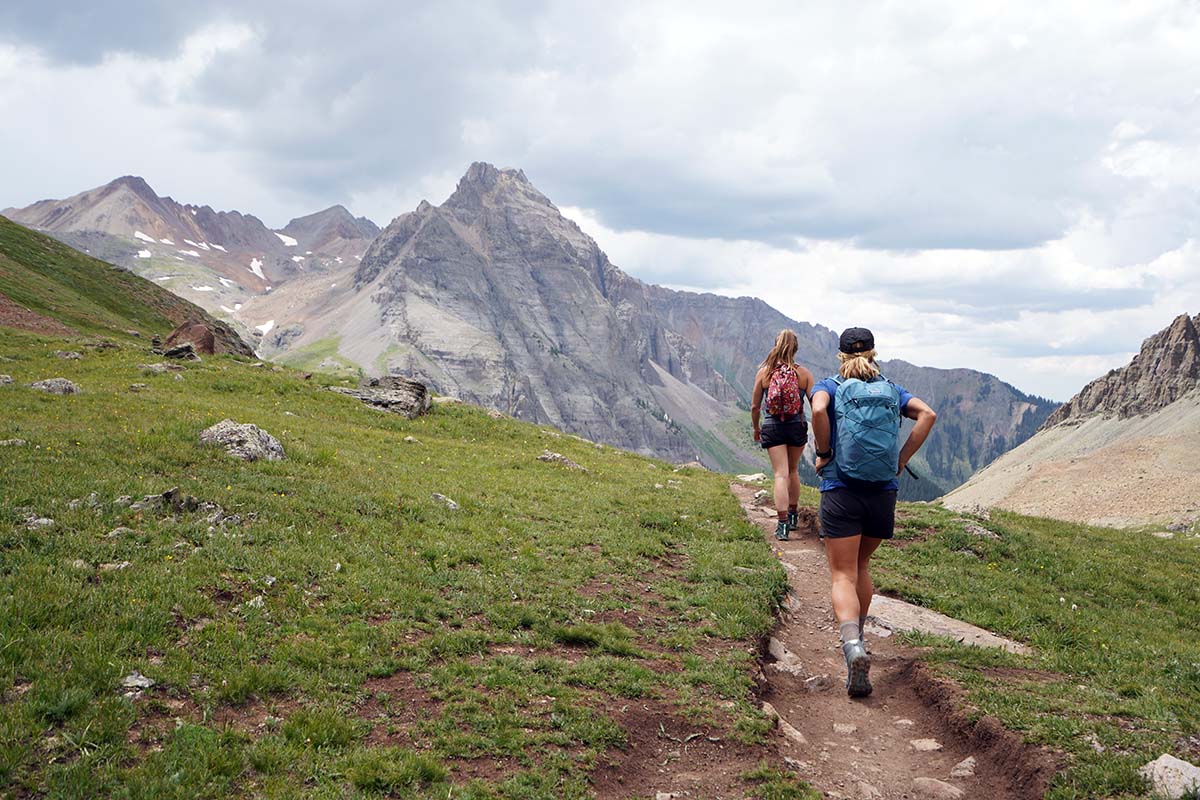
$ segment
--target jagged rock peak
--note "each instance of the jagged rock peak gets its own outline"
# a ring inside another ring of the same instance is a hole
[[[128,188],[136,193],[145,197],[158,198],[156,193],[144,178],[140,176],[128,175],[116,178],[107,185],[114,188],[122,186]]]
[[[534,187],[521,169],[499,168],[484,162],[473,162],[459,182],[454,192],[441,207],[453,210],[473,211],[487,205],[496,205],[503,202],[522,201],[553,208],[552,203]]]
[[[1200,387],[1200,314],[1194,319],[1182,313],[1166,329],[1144,340],[1140,351],[1127,366],[1113,370],[1089,384],[1077,395],[1054,412],[1042,427],[1049,428],[1062,422],[1097,414],[1125,418],[1153,413]]]

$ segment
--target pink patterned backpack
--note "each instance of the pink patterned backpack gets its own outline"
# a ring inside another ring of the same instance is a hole
[[[801,389],[797,372],[790,366],[785,364],[778,367],[772,372],[766,394],[765,406],[768,413],[780,420],[786,420],[803,412],[803,399],[804,395]]]

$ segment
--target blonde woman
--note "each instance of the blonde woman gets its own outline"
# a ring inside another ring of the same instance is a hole
[[[816,384],[811,395],[817,471],[821,475],[820,527],[832,579],[832,604],[839,626],[847,669],[846,689],[851,697],[865,697],[873,691],[869,677],[870,662],[862,632],[874,589],[869,572],[869,560],[883,540],[892,538],[899,474],[927,438],[937,418],[930,406],[880,375],[872,332],[864,328],[849,328],[840,335],[839,346],[840,373]],[[916,421],[902,447],[899,443],[900,416]]]
[[[778,334],[774,345],[758,369],[753,390],[751,412],[754,439],[767,451],[774,475],[774,497],[777,513],[776,538],[783,541],[789,540],[789,531],[797,528],[797,506],[800,486],[798,467],[808,437],[803,401],[813,388],[813,377],[810,371],[796,364],[794,359],[799,345],[796,335],[792,330],[783,330]],[[765,421],[759,422],[765,409]]]

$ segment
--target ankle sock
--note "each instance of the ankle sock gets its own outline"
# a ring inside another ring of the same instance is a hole
[[[865,636],[865,623],[867,618],[868,617],[864,615],[859,617],[858,625],[859,629],[859,637],[862,638]]]
[[[793,514],[797,513],[798,509],[798,504],[792,504],[788,506],[788,513]]]
[[[786,521],[787,517],[787,511],[777,511],[777,516],[778,520],[782,521]]]
[[[859,627],[856,621],[844,621],[839,623],[839,630],[843,644],[860,638]]]

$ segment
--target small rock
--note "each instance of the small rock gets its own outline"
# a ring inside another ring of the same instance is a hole
[[[405,436],[403,440],[404,442],[412,444],[422,444],[418,439],[412,436]]]
[[[552,452],[548,450],[544,450],[537,458],[537,460],[550,463],[556,463],[561,465],[568,469],[576,471],[589,472],[586,468],[559,453]]]
[[[200,361],[199,355],[197,355],[195,347],[192,342],[184,342],[165,349],[163,353],[164,357],[182,360]]]
[[[937,800],[958,800],[964,796],[964,791],[948,783],[936,779],[925,777],[920,777],[913,780],[913,789],[921,796]]]
[[[76,559],[71,562],[72,568],[80,570],[91,570],[91,565],[87,562],[81,559]]]
[[[804,687],[806,691],[813,692],[817,692],[827,690],[835,684],[830,674],[822,674],[812,676],[804,680]]]
[[[494,409],[490,409],[486,412],[488,416],[493,419],[502,419],[506,416],[501,412]]]
[[[432,493],[431,498],[436,501],[443,504],[448,509],[452,511],[456,511],[460,508],[459,504],[450,498],[440,493]]]
[[[736,475],[737,480],[745,482],[756,482],[765,481],[767,477],[764,473],[758,472],[760,473],[746,474],[742,474]]]
[[[32,530],[39,529],[47,529],[52,527],[56,524],[54,520],[50,518],[38,517],[30,517],[27,521],[27,527]]]
[[[131,566],[130,561],[122,561],[120,562],[107,563],[99,565],[99,570],[102,572],[111,572],[124,570]]]
[[[1000,539],[999,535],[984,527],[974,523],[966,523],[963,529],[966,534],[982,538],[986,538],[996,540]]]
[[[140,392],[146,390],[148,387],[148,385],[144,383],[134,383],[129,386],[129,390],[133,392]]]
[[[140,331],[134,330],[126,330],[125,333],[130,336],[136,338],[142,337]]]
[[[8,447],[23,446],[27,444],[26,440],[20,439],[7,439],[3,440],[0,440],[0,447]]]
[[[265,600],[263,595],[258,595],[253,598],[244,604],[247,607],[260,609],[264,607]]]
[[[1096,734],[1092,733],[1085,737],[1085,741],[1091,746],[1096,753],[1101,754],[1107,750],[1099,740]]]
[[[922,739],[915,739],[910,741],[910,745],[918,752],[928,752],[937,751],[942,749],[942,744],[936,740],[931,738],[924,738]]]
[[[250,424],[240,424],[231,419],[226,419],[200,433],[201,442],[219,444],[225,448],[227,455],[247,461],[265,460],[270,461],[280,461],[286,458],[284,450],[278,440],[256,425]]]
[[[833,728],[835,732],[840,735],[850,735],[856,733],[858,729],[856,725],[852,724],[838,723],[834,723]]]
[[[128,507],[132,502],[132,496],[123,495],[116,498],[113,502],[113,506],[124,507]]]
[[[976,764],[976,760],[974,756],[970,756],[956,764],[950,772],[950,778],[963,778],[975,776]]]
[[[184,369],[183,366],[158,362],[151,364],[142,364],[138,367],[141,372],[158,375],[165,374],[169,372],[178,372]]]
[[[655,796],[655,800],[675,800],[681,796],[681,794],[676,792],[668,792],[658,791]]]
[[[895,720],[893,724],[899,727],[911,727],[915,724],[913,720],[904,718],[900,718]]]
[[[272,587],[277,581],[277,579],[275,576],[267,575],[263,577],[263,581],[268,587]]]
[[[10,375],[4,374],[0,374],[0,386],[10,385],[14,383],[13,379]]]
[[[107,534],[104,538],[112,539],[119,538],[123,536],[131,535],[135,532],[127,527],[122,526],[114,529]]]
[[[55,356],[61,359],[68,360],[82,360],[82,354],[74,351],[60,351],[55,351]]]
[[[881,791],[871,784],[861,780],[856,783],[856,794],[854,795],[857,800],[880,800],[883,796]]]
[[[1186,761],[1164,753],[1157,759],[1146,764],[1139,772],[1149,782],[1154,793],[1168,800],[1179,800],[1192,793],[1200,792],[1200,768]]]
[[[146,689],[155,685],[155,681],[143,675],[139,671],[135,671],[123,678],[120,685],[124,688],[133,689]]]
[[[179,382],[184,380],[184,378],[182,374],[175,374],[173,378],[176,382]]]
[[[31,388],[52,394],[63,395],[68,395],[80,393],[80,388],[70,380],[63,378],[50,378],[31,384]]]

